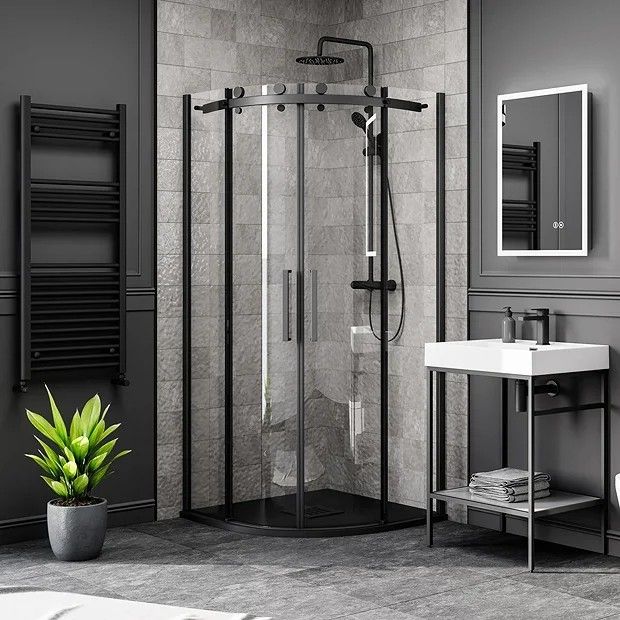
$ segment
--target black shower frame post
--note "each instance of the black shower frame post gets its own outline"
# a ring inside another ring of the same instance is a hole
[[[183,221],[183,268],[182,285],[183,321],[182,325],[183,355],[182,371],[183,383],[183,410],[184,410],[182,431],[183,437],[183,494],[182,503],[184,512],[192,509],[191,496],[191,417],[190,413],[191,393],[191,257],[192,250],[191,219],[191,124],[192,99],[191,95],[187,94],[183,96],[183,166],[182,170],[183,186],[183,201],[182,205]]]
[[[380,193],[380,249],[381,253],[380,270],[381,291],[380,300],[381,307],[380,370],[381,387],[380,406],[380,520],[383,524],[388,519],[388,466],[389,462],[388,445],[388,413],[389,409],[388,376],[389,319],[388,312],[388,267],[389,263],[388,240],[388,107],[382,107],[380,115],[381,143],[380,174],[381,178]],[[388,87],[381,87],[381,97],[386,99],[388,95]]]
[[[297,366],[297,437],[296,480],[296,524],[299,529],[303,529],[305,525],[305,356],[304,343],[305,333],[304,281],[305,259],[305,113],[305,105],[299,102],[296,107],[297,139],[296,169],[297,237],[296,316]],[[298,84],[297,88],[298,94],[304,94],[304,84]]]
[[[225,519],[233,519],[233,231],[233,111],[231,107],[226,107],[224,111],[224,251],[224,271],[225,291],[224,295],[225,325],[225,385],[224,390],[225,418],[224,422],[225,432]],[[234,96],[231,88],[225,88],[225,97],[228,101]]]
[[[446,340],[446,325],[445,254],[446,250],[445,211],[445,93],[440,92],[436,94],[436,219],[436,342],[442,342]],[[446,476],[445,459],[440,452],[445,444],[445,434],[446,392],[445,375],[440,374],[436,379],[436,430],[438,438],[436,449],[436,474],[437,488],[445,488]],[[447,514],[445,502],[437,501],[437,517],[442,518]]]

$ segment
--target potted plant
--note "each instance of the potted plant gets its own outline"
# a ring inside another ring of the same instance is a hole
[[[47,517],[48,535],[53,552],[58,559],[66,561],[78,561],[92,559],[100,554],[105,535],[107,520],[107,500],[92,495],[94,489],[111,474],[110,465],[117,459],[127,454],[131,451],[124,450],[112,455],[117,439],[111,437],[121,424],[106,425],[105,418],[109,405],[101,413],[101,401],[97,394],[87,401],[81,412],[76,410],[68,429],[49,389],[45,386],[48,394],[52,416],[52,423],[39,414],[26,410],[27,418],[34,427],[51,445],[35,434],[35,438],[41,447],[38,455],[26,454],[46,472],[41,477],[58,497],[49,501],[47,505]]]

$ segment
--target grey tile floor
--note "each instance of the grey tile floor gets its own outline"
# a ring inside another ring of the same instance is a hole
[[[0,584],[29,586],[208,609],[270,615],[279,620],[317,620],[337,618],[352,620],[408,620],[414,618],[442,618],[485,619],[505,618],[620,619],[620,559],[549,545],[539,544],[539,572],[532,575],[525,570],[526,552],[524,539],[448,522],[436,525],[436,547],[426,548],[422,528],[365,536],[322,539],[288,539],[248,536],[227,532],[180,519],[166,521],[109,530],[102,557],[89,563],[63,563],[55,561],[46,540],[0,546]]]

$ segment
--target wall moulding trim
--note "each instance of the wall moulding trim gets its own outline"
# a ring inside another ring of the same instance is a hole
[[[115,514],[138,510],[156,508],[156,503],[154,499],[143,500],[131,502],[113,504],[109,505],[108,510],[109,514]],[[36,525],[45,524],[47,518],[45,514],[36,515],[0,521],[0,530]]]
[[[504,297],[508,296],[529,298],[536,297],[570,299],[580,298],[581,299],[605,300],[620,299],[620,292],[606,291],[557,291],[535,290],[509,289],[487,289],[472,287],[468,288],[468,296],[475,297]]]
[[[486,291],[468,294],[468,313],[501,313],[502,306],[511,305],[516,307],[520,300],[524,300],[524,305],[529,307],[533,305],[550,305],[552,316],[557,317],[567,316],[578,317],[620,318],[620,294],[613,295],[553,294],[548,294],[543,292],[499,291]]]

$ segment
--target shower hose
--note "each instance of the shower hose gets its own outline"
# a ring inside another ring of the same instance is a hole
[[[398,234],[396,225],[393,198],[389,178],[387,180],[388,197],[390,208],[392,222],[392,226],[399,267],[401,287],[401,308],[399,324],[397,329],[394,335],[387,342],[392,342],[401,336],[404,325],[405,307],[405,296],[404,275],[402,258]],[[370,329],[375,338],[380,340],[380,336],[375,331],[372,319],[372,303],[373,291],[372,288],[369,292],[368,312]]]

